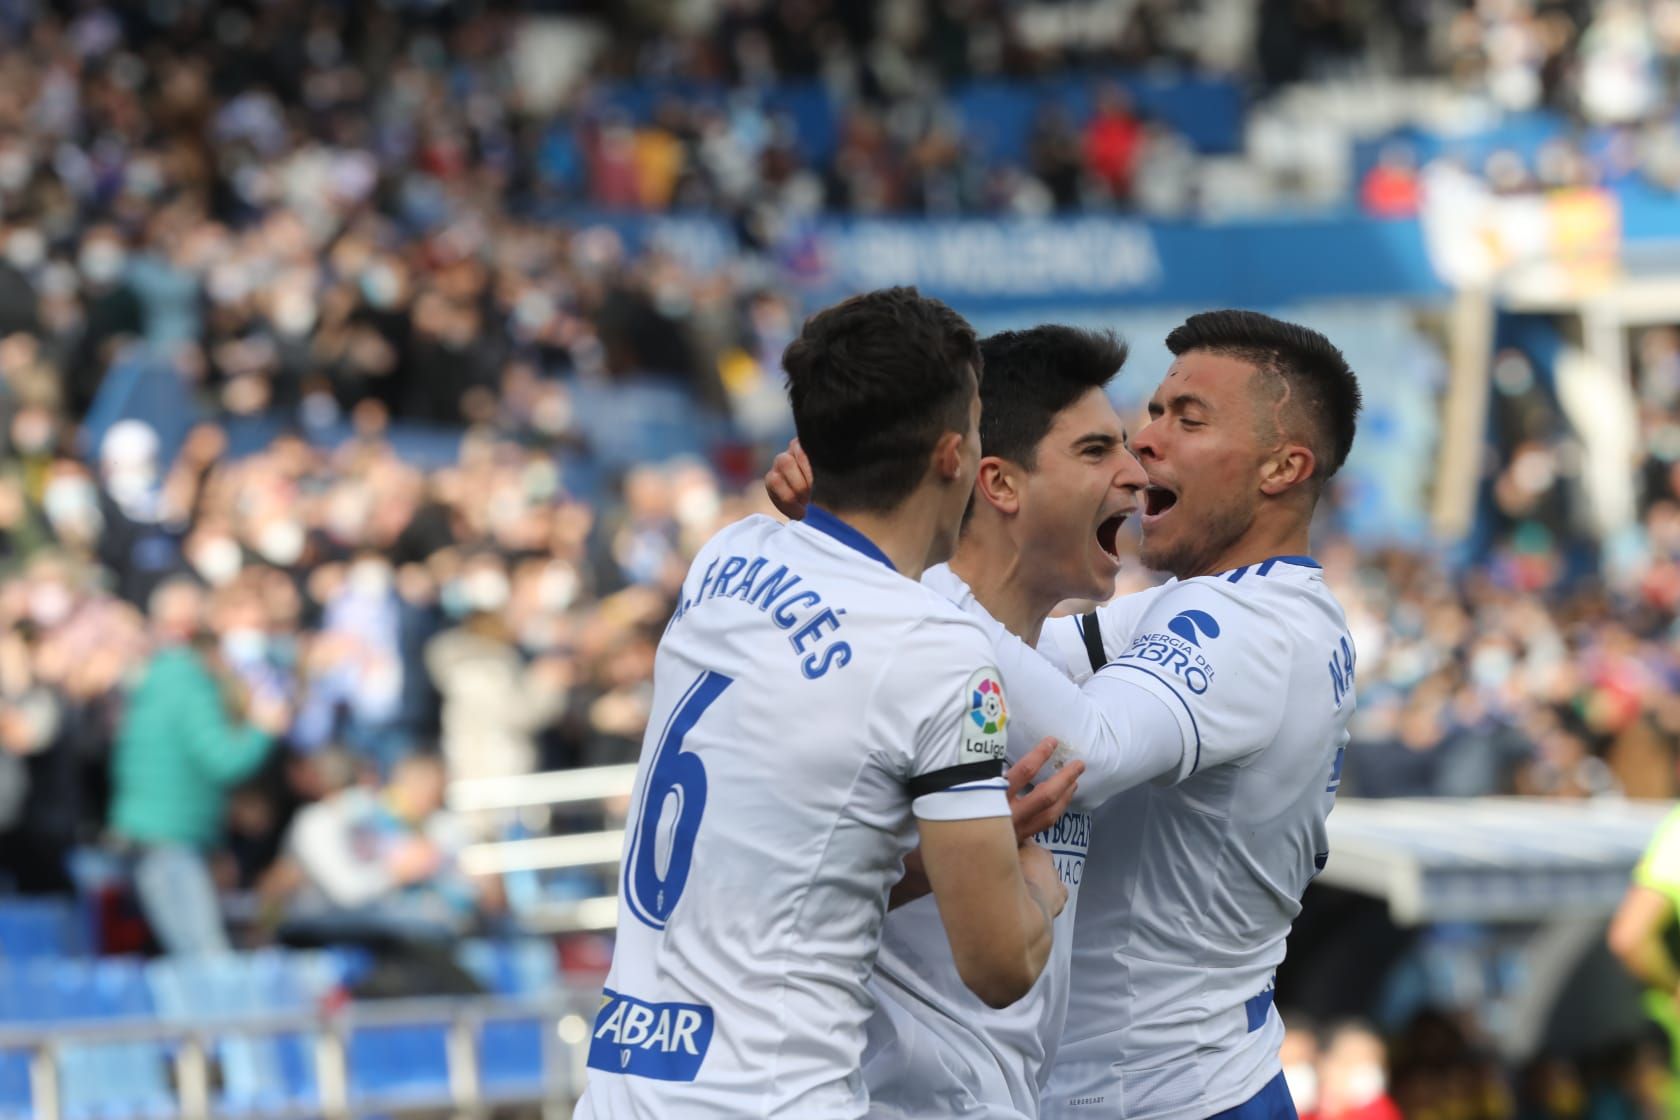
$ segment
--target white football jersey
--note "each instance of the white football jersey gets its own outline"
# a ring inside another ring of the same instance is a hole
[[[1251,1099],[1278,1073],[1282,1025],[1272,1005],[1272,981],[1304,890],[1328,859],[1327,820],[1339,782],[1355,700],[1355,654],[1343,613],[1313,560],[1281,556],[1257,565],[1165,585],[1118,601],[1095,613],[1108,664],[1093,676],[1083,618],[1048,623],[1039,647],[1083,685],[1081,696],[1114,716],[1147,694],[1173,710],[1183,742],[1182,762],[1171,773],[1110,799],[1093,813],[1093,856],[1086,868],[1072,946],[1072,986],[1064,1033],[1040,1112],[1049,1120],[1079,1120],[1097,1115],[1135,1120],[1201,1120]],[[1019,688],[1010,695],[1018,717],[1038,703],[1068,703],[1049,690]]]
[[[1067,998],[1067,975],[1074,917],[1091,824],[1088,812],[1069,812],[1036,839],[1051,852],[1069,896],[1065,908],[1055,919],[1050,957],[1040,978],[1024,997],[1003,1010],[990,1008],[970,992],[959,976],[933,897],[922,897],[888,913],[883,929],[881,950],[870,986],[879,1003],[870,1021],[863,1070],[871,1099],[870,1117],[886,1120],[955,1116],[1029,1120],[1037,1115],[1042,1075],[1047,1073],[1047,1048],[1060,1034]],[[1002,630],[959,577],[943,564],[926,572],[922,582],[995,630]],[[1029,751],[1038,740],[1020,719],[1007,721],[1011,760]]]
[[[802,524],[752,516],[722,531],[700,550],[655,660],[653,711],[632,795],[621,877],[617,944],[588,1054],[589,1084],[576,1116],[601,1120],[777,1117],[846,1120],[867,1114],[860,1067],[871,1000],[865,986],[875,961],[887,895],[915,838],[914,819],[951,820],[1008,815],[1002,768],[1007,707],[984,631],[948,601],[897,573],[872,542],[832,516],[814,508]]]

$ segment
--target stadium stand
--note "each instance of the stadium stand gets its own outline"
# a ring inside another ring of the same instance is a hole
[[[1628,332],[1621,397],[1589,378],[1588,403],[1622,408],[1634,476],[1627,524],[1606,536],[1584,473],[1576,328],[1550,313],[1503,305],[1473,353],[1488,412],[1457,445],[1446,416],[1459,363],[1453,301],[1464,265],[1437,244],[1499,243],[1499,225],[1442,234],[1430,201],[1517,216],[1548,245],[1600,212],[1532,225],[1578,191],[1614,206],[1624,262],[1666,271],[1680,183],[1674,4],[1510,2],[746,3],[666,22],[626,5],[352,3],[0,5],[0,882],[0,1031],[143,1019],[166,1031],[226,1016],[299,1015],[285,1029],[212,1039],[216,1107],[276,1110],[323,1100],[311,1016],[355,990],[384,950],[365,923],[430,923],[461,944],[454,970],[403,971],[401,984],[533,999],[602,965],[623,775],[642,741],[652,652],[689,555],[717,524],[762,505],[756,471],[788,432],[776,361],[804,311],[849,288],[915,278],[991,331],[1047,318],[1118,327],[1134,344],[1118,393],[1131,405],[1165,365],[1156,343],[1187,309],[1231,302],[1285,311],[1343,341],[1370,389],[1370,417],[1320,540],[1359,641],[1362,712],[1343,797],[1603,799],[1674,796],[1680,602],[1680,307]],[[1419,933],[1384,999],[1360,1008],[1389,1034],[1407,1115],[1567,1116],[1570,1087],[1614,1105],[1634,1096],[1635,1049],[1601,1069],[1543,1038],[1498,1060],[1490,1033],[1525,958],[1482,931]],[[138,685],[167,646],[192,650],[236,729],[266,710],[277,732],[248,773],[202,791],[202,873],[232,926],[232,955],[153,957],[167,924],[135,885],[137,867],[167,837],[118,833],[112,806],[136,791],[112,759],[135,740]],[[171,1112],[180,1046],[169,1034],[65,1047],[56,1061],[65,1116],[141,1117]],[[448,1016],[352,1031],[344,1077],[360,1104],[453,1100]],[[484,1022],[478,1091],[525,1100],[555,1084],[547,1016]],[[365,892],[310,879],[292,827],[303,807],[330,804],[371,836]],[[416,751],[444,758],[452,796],[390,809],[395,763]],[[154,590],[181,575],[205,592],[197,645],[152,611]],[[39,1115],[26,1053],[0,1053],[0,1112]],[[585,774],[548,801],[471,795],[528,777]],[[296,949],[298,922],[361,921],[355,945]],[[1435,537],[1442,492],[1470,489],[1463,534]],[[1494,1010],[1467,1030],[1412,1014],[1434,1003]],[[1407,803],[1420,831],[1455,835],[1454,806]],[[1340,823],[1352,849],[1378,809],[1363,805]],[[1389,898],[1351,865],[1341,885]]]

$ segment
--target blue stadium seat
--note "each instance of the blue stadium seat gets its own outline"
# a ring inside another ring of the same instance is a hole
[[[0,959],[14,963],[25,960],[79,956],[88,952],[88,925],[80,909],[70,900],[50,899],[10,898],[0,900]]]
[[[341,980],[343,973],[337,962],[326,954],[262,950],[202,958],[168,958],[152,962],[148,978],[161,1017],[179,1021],[311,1008]],[[232,1109],[260,1109],[315,1101],[315,1079],[306,1043],[299,1036],[229,1037],[219,1039],[214,1050],[222,1072],[222,1106]]]
[[[96,961],[73,959],[39,959],[0,969],[0,1022],[34,1025],[65,1022],[149,1017],[154,1011],[138,960],[114,958]],[[60,1056],[62,1100],[67,1117],[91,1120],[139,1120],[173,1113],[166,1048],[156,1043],[125,1043],[112,1045],[65,1047]],[[27,1058],[19,1055],[7,1058],[0,1070],[0,1115],[27,1115]]]
[[[554,943],[546,939],[524,938],[512,940],[463,942],[458,954],[459,963],[491,992],[504,996],[539,996],[551,991],[557,982],[559,973]],[[507,1092],[541,1085],[543,1021],[533,1019],[496,1021],[484,1024],[479,1041],[482,1080],[487,1090]]]
[[[401,1102],[405,1100],[442,1098],[448,1092],[446,1025],[378,1027],[358,1029],[350,1038],[348,1060],[352,1101]]]

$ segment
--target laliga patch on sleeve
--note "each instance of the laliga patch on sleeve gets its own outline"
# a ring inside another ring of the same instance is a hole
[[[968,709],[962,723],[961,763],[1002,760],[1006,752],[1008,712],[999,673],[995,668],[985,667],[974,672],[967,683]]]

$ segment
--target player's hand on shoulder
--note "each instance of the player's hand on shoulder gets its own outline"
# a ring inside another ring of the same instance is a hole
[[[1027,843],[1020,846],[1020,865],[1028,890],[1047,910],[1052,918],[1060,914],[1067,902],[1068,893],[1048,850],[1035,843]]]
[[[1078,760],[1058,766],[1053,763],[1061,745],[1053,738],[1046,738],[1006,772],[1012,816],[1018,841],[1025,843],[1052,825],[1067,811],[1076,790],[1078,780],[1086,765]]]
[[[810,464],[797,438],[790,441],[787,450],[777,455],[765,478],[766,491],[776,509],[791,520],[801,520],[805,515],[812,487],[812,473]]]

